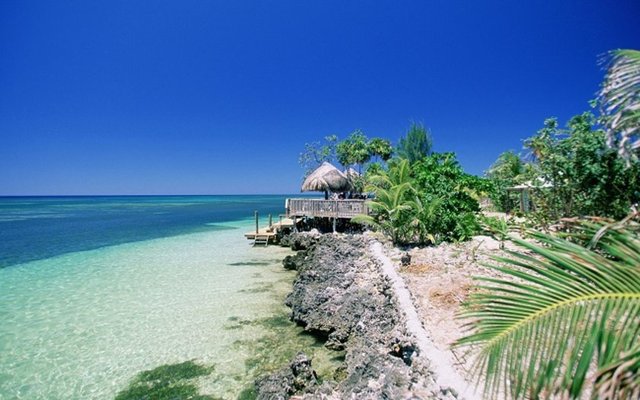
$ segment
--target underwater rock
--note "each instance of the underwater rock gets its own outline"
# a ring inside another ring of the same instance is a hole
[[[297,354],[290,364],[279,371],[275,373],[261,378],[256,381],[257,400],[266,400],[287,399],[294,395],[298,395],[313,392],[318,386],[318,381],[316,373],[312,368],[312,361],[302,352]]]

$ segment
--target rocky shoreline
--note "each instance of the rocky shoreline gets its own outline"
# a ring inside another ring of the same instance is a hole
[[[285,268],[298,270],[292,292],[286,297],[286,303],[291,309],[291,319],[310,333],[323,340],[327,348],[344,352],[344,363],[333,377],[318,377],[313,370],[312,362],[303,352],[276,373],[258,379],[256,383],[257,399],[356,399],[458,399],[457,394],[452,389],[440,387],[430,369],[429,361],[418,351],[416,338],[407,330],[405,316],[400,308],[391,283],[382,271],[380,261],[368,250],[375,239],[364,235],[305,234],[292,234],[283,241],[298,253],[283,260]]]

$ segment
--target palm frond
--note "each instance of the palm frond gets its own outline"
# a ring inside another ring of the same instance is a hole
[[[640,344],[633,349],[625,354],[620,358],[600,369],[596,378],[596,390],[595,394],[599,400],[631,399],[636,399],[640,398]]]
[[[362,214],[358,214],[350,220],[355,223],[367,225],[375,227],[379,227],[380,226],[378,222],[371,216]]]
[[[479,292],[471,296],[461,316],[467,319],[471,332],[455,344],[459,345],[477,345],[481,347],[476,366],[476,374],[486,374],[485,389],[489,398],[497,398],[501,393],[517,399],[545,397],[555,393],[577,399],[582,392],[589,368],[594,360],[599,368],[616,360],[635,345],[640,329],[640,265],[631,263],[640,253],[638,237],[625,232],[611,231],[604,235],[597,250],[586,248],[569,240],[537,232],[528,232],[538,244],[513,238],[512,241],[536,256],[529,255],[522,252],[507,252],[510,256],[494,258],[502,264],[492,267],[508,276],[507,278],[477,278],[481,283]]]
[[[615,50],[610,53],[610,63],[599,97],[602,113],[606,116],[605,123],[609,145],[612,147],[616,146],[621,156],[628,160],[637,158],[636,150],[640,150],[640,51],[632,50]]]

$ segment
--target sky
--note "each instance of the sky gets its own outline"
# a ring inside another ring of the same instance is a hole
[[[481,175],[504,150],[522,151],[522,141],[541,128],[546,117],[557,117],[562,125],[573,115],[588,110],[605,72],[598,62],[609,49],[640,48],[640,4],[637,0],[605,1],[313,1],[34,1],[4,0],[0,2],[0,195],[187,194],[262,194],[299,192],[303,171],[297,159],[305,144],[335,133],[342,139],[358,128],[370,137],[385,137],[395,144],[413,121],[422,122],[432,133],[435,151],[454,151],[466,172]]]

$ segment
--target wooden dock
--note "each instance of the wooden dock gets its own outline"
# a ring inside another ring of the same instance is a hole
[[[302,219],[298,218],[293,219],[291,218],[281,218],[280,221],[271,224],[263,228],[260,228],[251,232],[247,232],[244,236],[248,239],[254,241],[254,245],[263,244],[266,246],[270,242],[274,241],[279,231],[283,229],[292,229],[296,223]]]

